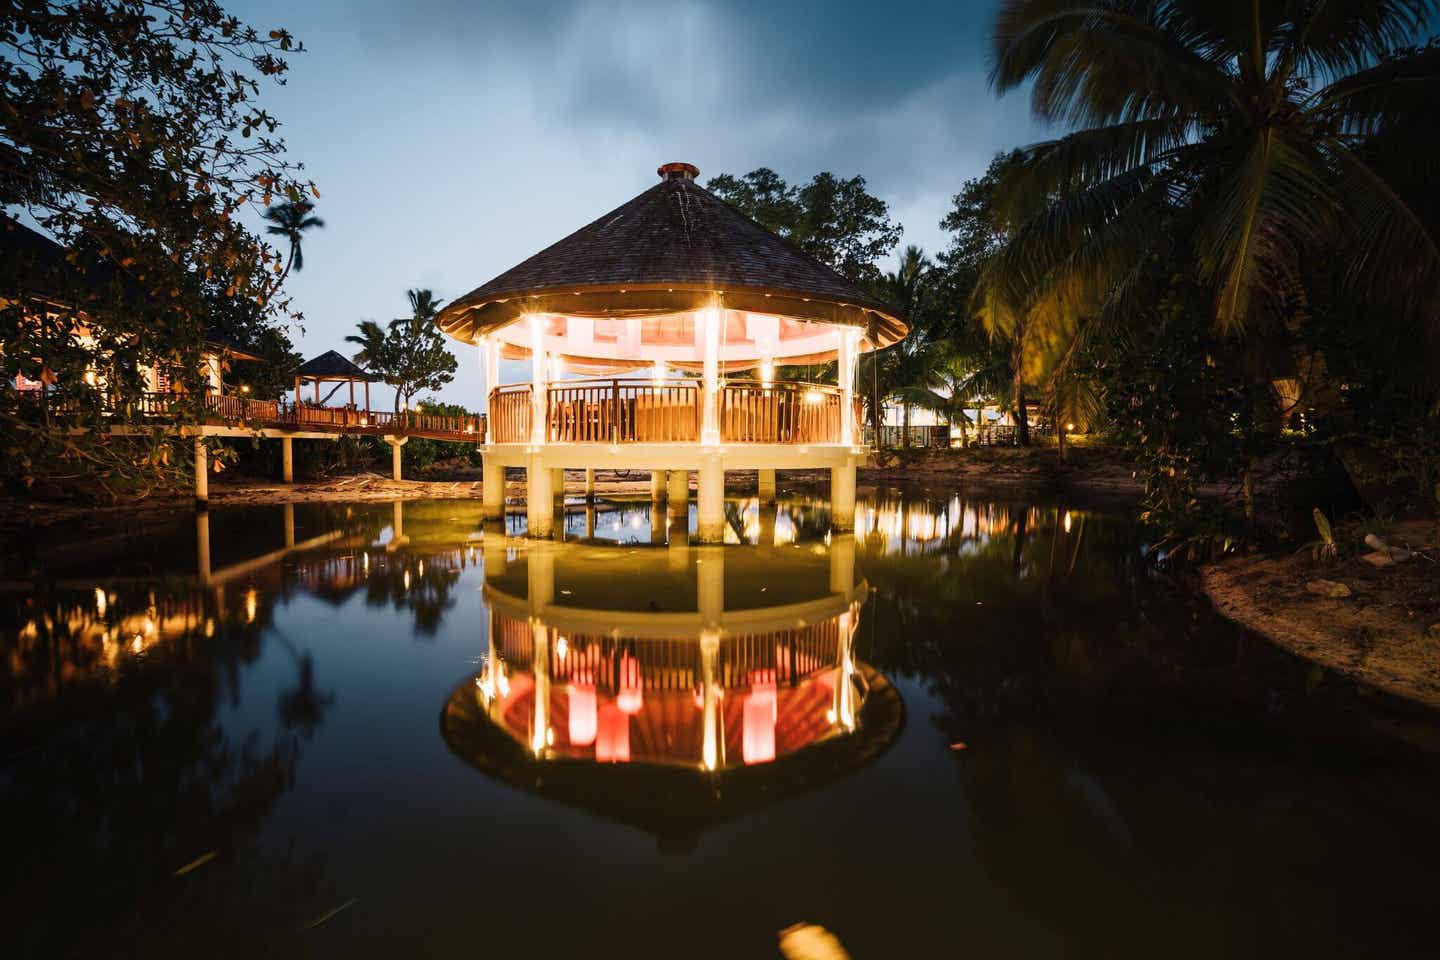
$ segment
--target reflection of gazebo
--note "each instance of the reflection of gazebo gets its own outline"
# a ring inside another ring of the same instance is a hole
[[[462,684],[447,704],[441,725],[453,750],[487,773],[656,832],[664,847],[688,847],[702,829],[861,767],[892,742],[903,720],[903,704],[883,676],[857,659],[855,641],[868,585],[854,576],[854,535],[836,534],[823,554],[792,556],[682,546],[626,553],[577,546],[561,551],[539,546],[507,561],[505,544],[485,539],[485,597],[489,620],[485,669]],[[664,603],[642,602],[646,592],[615,587],[619,580],[663,584]],[[781,570],[789,584],[767,583],[756,574]]]
[[[859,432],[856,375],[859,356],[902,340],[909,328],[899,313],[820,261],[761,226],[696,183],[698,169],[685,162],[660,166],[661,183],[444,307],[436,321],[450,337],[479,346],[486,375],[488,423],[484,454],[484,503],[493,517],[504,511],[503,467],[526,469],[527,535],[546,539],[553,535],[552,491],[566,469],[594,469],[596,465],[651,471],[651,501],[685,505],[691,472],[697,473],[697,539],[718,544],[724,537],[723,495],[726,470],[758,470],[760,498],[773,501],[776,469],[829,469],[831,477],[832,523],[840,531],[853,527],[855,463],[866,455]],[[835,363],[835,384],[777,380],[776,366],[811,366]],[[500,359],[529,360],[530,382],[499,385]]]
[[[364,384],[364,409],[369,410],[369,383],[380,379],[371,375],[357,365],[334,350],[330,350],[306,362],[293,372],[296,407],[301,405],[301,385],[308,382],[314,384],[314,404],[319,407],[323,402],[320,394],[321,382],[328,382],[337,384],[326,396],[326,400],[344,383],[349,383],[349,404],[355,406],[354,383],[359,382]]]

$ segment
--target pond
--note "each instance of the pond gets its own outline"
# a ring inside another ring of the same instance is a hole
[[[1440,777],[1433,726],[1232,628],[1146,563],[1143,534],[1118,510],[909,487],[862,495],[854,535],[830,534],[823,500],[728,501],[729,546],[692,547],[693,522],[638,503],[569,504],[563,543],[526,542],[521,527],[485,529],[477,500],[275,506],[183,514],[157,524],[90,519],[6,551],[0,720],[8,956],[214,956],[777,957],[776,932],[802,921],[828,927],[855,957],[1430,956],[1429,914],[1440,869]]]

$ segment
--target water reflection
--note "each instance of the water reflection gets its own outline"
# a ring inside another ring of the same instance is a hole
[[[536,545],[483,526],[478,501],[305,505],[187,515],[157,526],[51,531],[0,555],[0,750],[8,930],[20,956],[192,954],[197,941],[223,955],[393,955],[406,952],[576,956],[622,940],[647,955],[684,943],[692,956],[766,956],[777,932],[802,919],[828,927],[859,957],[975,951],[984,955],[1180,956],[1422,954],[1438,844],[1435,766],[1387,734],[1420,735],[1361,692],[1227,628],[1155,577],[1128,522],[1069,502],[995,502],[946,491],[883,490],[861,497],[854,536],[831,535],[824,501],[727,502],[730,548],[691,546],[692,511],[672,517],[645,502],[574,505],[563,543]],[[564,925],[536,889],[604,890],[619,871],[645,918],[638,926],[607,895],[568,896]],[[694,902],[725,908],[728,922],[694,938]]]
[[[488,637],[482,670],[458,687],[446,705],[442,729],[454,750],[478,768],[529,790],[566,800],[654,832],[665,849],[688,850],[708,826],[836,778],[873,759],[898,732],[904,715],[899,695],[881,674],[857,658],[856,636],[869,585],[855,578],[855,538],[841,535],[813,551],[749,552],[671,544],[662,551],[527,543],[520,552],[499,544],[485,552]]]

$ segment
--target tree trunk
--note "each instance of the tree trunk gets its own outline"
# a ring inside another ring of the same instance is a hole
[[[1065,425],[1059,421],[1058,414],[1053,424],[1057,441],[1058,456],[1061,464],[1065,463],[1066,457],[1066,436]]]
[[[905,402],[902,406],[902,429],[901,448],[908,449],[910,445],[911,405]]]
[[[1017,374],[1014,386],[1015,417],[1017,432],[1017,443],[1021,446],[1030,446],[1030,435],[1023,382]]]

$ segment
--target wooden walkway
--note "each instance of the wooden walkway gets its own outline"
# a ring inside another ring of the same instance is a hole
[[[128,426],[175,425],[179,427],[205,427],[284,434],[289,433],[418,437],[451,442],[482,443],[486,437],[486,416],[455,416],[410,412],[376,411],[347,406],[337,407],[256,399],[223,394],[144,393],[123,409],[86,409],[74,398],[25,397],[36,413],[63,421],[94,413]]]

